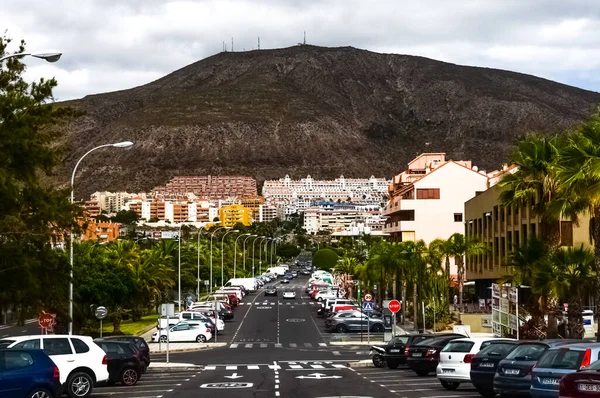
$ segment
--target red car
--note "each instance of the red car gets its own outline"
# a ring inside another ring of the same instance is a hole
[[[600,361],[596,361],[582,370],[566,375],[561,378],[559,388],[559,398],[573,398],[596,397],[600,397]]]

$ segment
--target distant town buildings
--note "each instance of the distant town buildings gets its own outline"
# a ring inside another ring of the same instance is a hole
[[[91,241],[110,242],[115,240],[120,237],[120,232],[121,224],[117,223],[109,222],[97,222],[91,218],[86,221],[87,225],[81,240]]]
[[[104,191],[102,192],[96,192],[92,194],[90,198],[90,202],[96,202],[96,206],[100,209],[100,213],[116,213],[124,208],[125,204],[130,200],[139,195],[125,192],[112,192]],[[90,209],[94,207],[92,203],[90,203]]]
[[[234,204],[232,205],[224,206],[219,209],[219,217],[221,226],[232,228],[238,223],[245,225],[249,225],[253,222],[250,214],[250,210],[243,206],[238,204]]]
[[[150,194],[153,197],[159,197],[165,199],[178,199],[192,194],[197,198],[201,198],[211,200],[225,199],[230,197],[245,198],[256,197],[258,194],[256,181],[254,178],[242,176],[209,176],[178,176],[174,178],[164,186],[155,187]]]
[[[344,235],[351,235],[356,231],[358,235],[359,228],[362,233],[382,235],[385,221],[381,214],[381,208],[377,205],[360,205],[344,203],[326,202],[315,202],[314,206],[304,211],[304,220],[303,227],[308,233],[313,234],[323,231],[333,234]]]

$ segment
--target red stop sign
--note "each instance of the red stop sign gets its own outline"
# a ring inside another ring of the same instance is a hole
[[[44,328],[48,328],[52,326],[54,322],[54,317],[52,314],[46,313],[41,313],[39,317],[39,325]]]
[[[400,310],[401,306],[400,302],[397,300],[391,300],[388,305],[389,310],[394,313],[396,313]]]

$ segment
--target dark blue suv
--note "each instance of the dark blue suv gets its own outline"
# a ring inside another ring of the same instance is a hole
[[[0,397],[7,398],[60,398],[62,387],[60,382],[59,369],[43,350],[23,349],[0,349]]]

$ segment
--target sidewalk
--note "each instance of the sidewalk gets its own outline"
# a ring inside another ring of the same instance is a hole
[[[214,348],[223,347],[227,345],[227,343],[201,343],[191,342],[189,343],[169,343],[169,352],[195,351]],[[151,353],[166,353],[167,349],[167,343],[161,343],[159,347],[159,343],[148,343],[149,348]]]

